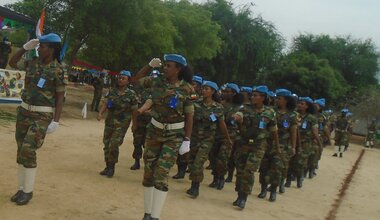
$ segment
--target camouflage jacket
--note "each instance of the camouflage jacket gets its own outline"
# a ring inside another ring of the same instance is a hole
[[[304,115],[299,114],[300,121],[299,124],[299,128],[300,138],[301,142],[310,141],[313,139],[313,135],[312,130],[314,128],[318,129],[318,122],[317,118],[314,115],[307,113]]]
[[[253,104],[244,104],[236,114],[242,117],[242,123],[240,127],[240,134],[242,143],[244,144],[244,142],[253,143],[253,142],[266,140],[269,138],[270,132],[277,131],[277,127],[276,114],[274,110],[270,107],[264,106],[260,109],[256,110]]]
[[[190,84],[183,80],[179,81],[174,84],[168,83],[165,77],[159,77],[155,78],[151,77],[145,77],[139,80],[139,84],[146,88],[150,88],[151,92],[151,97],[153,104],[151,110],[151,115],[158,121],[162,123],[174,123],[183,122],[185,119],[185,114],[194,112],[194,107],[191,99],[191,95],[194,94],[194,89]]]
[[[291,145],[291,129],[294,128],[298,128],[297,114],[295,111],[287,112],[281,112],[278,110],[276,110],[276,114],[277,124],[278,129],[279,143],[284,146],[288,146]]]
[[[25,86],[22,92],[21,99],[26,103],[37,106],[46,106],[55,107],[56,100],[55,99],[57,92],[65,92],[65,87],[66,83],[64,79],[64,74],[62,69],[60,65],[57,61],[54,61],[49,64],[45,66],[40,63],[38,59],[36,60],[27,61],[25,68],[26,73],[25,78]]]
[[[377,131],[376,124],[374,123],[372,123],[367,127],[368,131],[369,132],[373,132],[373,133]]]
[[[106,102],[108,110],[107,118],[106,119],[105,123],[109,125],[122,124],[126,122],[127,121],[131,120],[132,114],[133,111],[137,109],[138,106],[136,94],[132,89],[126,88],[122,94],[119,93],[119,89],[117,88],[112,88],[106,96]]]
[[[224,120],[223,110],[223,106],[217,102],[213,102],[210,106],[208,106],[202,101],[197,101],[195,102],[194,103],[194,109],[195,109],[193,121],[193,130],[192,134],[193,136],[197,136],[198,138],[203,137],[208,137],[215,136],[215,132],[217,131],[218,125],[219,120]]]
[[[350,129],[351,125],[350,121],[347,117],[343,116],[338,116],[336,119],[336,131],[341,132],[348,132]]]

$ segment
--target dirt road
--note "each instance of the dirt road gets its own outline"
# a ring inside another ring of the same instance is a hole
[[[134,171],[128,170],[133,161],[131,156],[133,148],[131,132],[128,133],[121,148],[119,163],[117,164],[115,176],[111,179],[100,176],[98,172],[104,168],[102,145],[102,135],[105,121],[97,122],[94,113],[90,112],[87,119],[81,119],[81,112],[84,102],[91,102],[92,94],[90,89],[86,87],[68,87],[68,95],[59,130],[53,134],[48,135],[42,148],[38,150],[38,168],[37,177],[33,200],[26,206],[19,207],[9,201],[10,196],[17,190],[17,168],[15,160],[16,152],[16,145],[14,137],[15,127],[13,122],[0,124],[0,162],[1,166],[0,179],[0,220],[82,219],[101,220],[141,219],[143,214],[143,189],[141,185],[143,170]],[[350,171],[362,148],[361,146],[352,144],[348,152],[344,154],[344,158],[331,157],[333,151],[333,147],[328,147],[324,150],[317,176],[313,180],[306,179],[302,189],[295,188],[294,184],[282,195],[278,195],[276,203],[272,203],[267,200],[258,199],[259,185],[255,184],[253,194],[249,196],[246,208],[242,211],[235,209],[231,204],[235,199],[234,184],[228,183],[222,191],[211,189],[207,186],[211,181],[211,176],[207,170],[205,181],[201,184],[200,195],[197,199],[190,199],[185,192],[189,187],[191,182],[187,179],[178,181],[169,179],[169,193],[161,219],[168,220],[183,220],[198,219],[202,220],[225,219],[280,219],[284,220],[305,219],[325,219],[339,191],[343,180]],[[380,174],[379,170],[380,151],[376,149],[371,149],[366,151],[357,171],[350,185],[337,214],[337,219],[378,219],[380,214]],[[8,106],[0,105],[0,109],[15,112],[15,106]],[[175,175],[175,167],[170,174]]]

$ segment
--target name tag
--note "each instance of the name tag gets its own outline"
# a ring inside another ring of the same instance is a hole
[[[289,124],[287,120],[286,119],[283,123],[283,127],[285,128],[289,128]]]
[[[307,121],[304,121],[302,124],[301,128],[304,129],[308,128],[307,127]]]
[[[265,121],[263,120],[262,119],[259,123],[259,129],[264,129],[265,127]]]
[[[214,113],[211,113],[210,118],[212,122],[215,122],[217,119]]]
[[[37,84],[37,87],[42,88],[43,88],[46,81],[44,78],[40,78]]]
[[[178,101],[178,97],[177,96],[173,96],[175,97],[170,98],[169,104],[168,104],[170,108],[175,109],[177,106]]]

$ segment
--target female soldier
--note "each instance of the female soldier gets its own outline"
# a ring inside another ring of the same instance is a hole
[[[215,140],[215,134],[219,126],[226,139],[229,143],[231,142],[224,119],[223,110],[223,106],[217,102],[217,93],[218,87],[216,83],[209,81],[204,81],[202,88],[202,94],[203,100],[194,103],[195,110],[194,117],[194,122],[192,136],[192,144],[190,150],[189,161],[190,175],[189,177],[192,182],[191,187],[186,193],[195,198],[199,195],[199,186],[203,179],[204,178],[203,169],[204,164],[208,158],[208,155]]]
[[[107,101],[102,103],[102,105],[96,120],[100,121],[106,111],[109,111],[105,120],[105,125],[103,138],[104,148],[103,147],[106,166],[104,170],[100,172],[100,175],[106,176],[110,178],[114,175],[115,165],[118,161],[119,151],[119,147],[123,142],[124,138],[132,119],[132,112],[137,109],[138,105],[137,97],[135,92],[127,87],[130,81],[131,75],[130,71],[122,70],[118,77],[118,87],[111,89],[109,93],[106,95]]]
[[[296,165],[295,169],[297,180],[297,187],[301,189],[304,176],[305,169],[309,166],[315,155],[312,154],[313,150],[313,138],[321,149],[322,145],[319,138],[318,131],[318,122],[315,116],[314,117],[315,110],[312,99],[308,97],[300,97],[297,106],[297,110],[299,114],[299,118],[300,120],[299,124],[300,146],[302,150],[299,150],[297,153]]]
[[[261,193],[257,196],[260,198],[266,198],[268,184],[271,184],[271,188],[270,201],[276,201],[276,190],[278,185],[280,193],[285,193],[284,184],[284,179],[287,175],[288,166],[290,158],[295,154],[296,141],[297,135],[297,115],[294,111],[296,104],[291,92],[285,89],[278,89],[276,92],[276,107],[277,105],[276,113],[279,141],[281,149],[281,153],[280,154],[272,150],[266,153],[267,158],[264,156],[261,164],[260,171]]]
[[[235,120],[240,123],[240,145],[237,149],[237,158],[236,163],[237,175],[235,191],[238,191],[238,198],[233,203],[234,206],[239,206],[242,210],[245,206],[248,194],[252,192],[254,181],[254,174],[258,169],[268,144],[267,140],[270,134],[271,134],[273,142],[273,147],[280,151],[278,141],[276,117],[273,109],[264,105],[267,104],[267,96],[268,88],[265,86],[258,86],[253,88],[253,93],[251,98],[252,104],[245,104],[234,116]]]
[[[160,59],[155,58],[146,66],[140,70],[135,79],[140,79],[139,83],[143,86],[152,90],[152,105],[151,112],[152,120],[148,127],[145,145],[144,160],[145,163],[143,184],[144,188],[144,208],[145,210],[144,219],[159,219],[167,195],[168,187],[168,176],[170,169],[174,164],[176,160],[178,152],[182,155],[190,150],[190,139],[192,130],[194,107],[191,100],[191,95],[195,93],[191,84],[192,78],[192,72],[183,56],[175,54],[169,54],[164,56],[165,63],[164,70],[164,76],[155,78],[149,77],[145,77],[152,69],[161,65]]]
[[[31,60],[26,62],[25,88],[22,95],[22,102],[17,111],[16,133],[17,151],[18,175],[19,189],[16,194],[10,199],[18,205],[25,205],[32,199],[37,165],[36,150],[41,147],[44,141],[46,133],[54,132],[58,128],[60,116],[62,111],[65,88],[64,75],[60,67],[61,55],[61,39],[57,34],[51,33],[25,43],[21,49],[14,54],[9,63],[11,67],[17,68],[17,63],[27,50],[33,50],[39,45],[38,51],[39,55],[38,59]]]
[[[223,98],[222,103],[224,111],[225,123],[227,127],[229,135],[232,141],[232,146],[229,142],[224,136],[216,135],[219,137],[215,144],[213,148],[213,153],[210,158],[213,158],[214,163],[212,167],[213,171],[212,172],[214,176],[213,181],[209,186],[213,188],[217,188],[219,190],[223,189],[225,181],[225,177],[224,177],[228,169],[232,174],[235,168],[234,159],[235,158],[231,155],[235,152],[234,148],[234,144],[237,136],[238,128],[236,121],[231,116],[238,111],[242,103],[243,99],[242,95],[238,92],[240,92],[239,86],[233,83],[228,83],[225,90],[223,94]],[[230,153],[232,149],[233,153]]]

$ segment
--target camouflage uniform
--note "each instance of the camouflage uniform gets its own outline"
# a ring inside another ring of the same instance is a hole
[[[375,122],[373,122],[367,127],[368,131],[366,138],[366,147],[372,147],[374,146],[375,136],[377,130]]]
[[[313,128],[318,129],[318,122],[316,117],[311,114],[307,113],[304,115],[299,115],[300,119],[299,126],[300,141],[302,152],[298,151],[296,155],[295,167],[295,171],[298,181],[302,182],[306,169],[314,166],[313,162],[316,156],[316,150],[313,143],[313,135],[312,130]],[[297,185],[301,188],[302,183]]]
[[[145,140],[147,131],[147,126],[150,122],[151,118],[150,113],[146,112],[145,113],[138,115],[137,118],[136,122],[137,122],[135,130],[133,133],[133,140],[134,150],[132,156],[135,159],[140,159],[142,158],[143,150],[142,148],[144,145]],[[139,100],[139,107],[141,107],[149,97],[151,93],[147,90],[144,91],[140,89],[137,89],[139,96],[138,94]]]
[[[234,156],[231,152],[232,148],[235,142],[238,138],[239,133],[238,126],[237,122],[231,116],[240,109],[240,105],[238,106],[233,104],[225,103],[224,108],[225,123],[226,123],[230,139],[233,141],[233,145],[231,146],[223,135],[220,145],[216,147],[214,152],[215,164],[213,168],[213,173],[220,177],[224,177],[227,172],[235,169]]]
[[[297,115],[294,111],[292,112],[281,112],[277,110],[276,113],[276,118],[278,130],[279,141],[280,145],[281,153],[277,152],[272,146],[274,141],[269,137],[269,143],[270,148],[266,152],[260,166],[260,183],[264,185],[270,184],[274,188],[280,185],[287,176],[290,158],[293,156],[293,152],[291,142],[291,129],[296,129],[298,125],[297,120]]]
[[[137,100],[136,93],[132,90],[127,87],[121,95],[118,88],[113,88],[106,96],[107,100],[107,104],[108,112],[105,122],[104,134],[103,138],[104,148],[103,147],[104,152],[105,162],[108,163],[114,164],[118,162],[119,150],[119,146],[123,143],[124,137],[130,124],[132,117],[132,112],[137,109]]]
[[[95,77],[93,83],[94,90],[94,94],[91,107],[92,111],[98,111],[99,104],[102,96],[103,86],[104,88],[104,83],[103,79],[99,77]]]
[[[22,93],[22,100],[29,105],[55,107],[55,96],[57,92],[65,92],[65,83],[63,73],[59,63],[55,61],[45,66],[40,64],[39,60],[35,60],[33,61],[27,61],[26,66],[25,87]],[[17,113],[16,131],[15,135],[18,148],[17,151],[17,163],[22,165],[26,168],[33,168],[37,167],[36,154],[36,150],[42,146],[46,133],[48,127],[53,118],[53,113],[37,112],[33,112],[18,106]],[[42,89],[37,86],[41,78],[46,79]]]
[[[179,148],[184,138],[184,128],[168,130],[170,129],[161,129],[155,126],[151,122],[148,126],[147,134],[145,144],[145,150],[143,158],[145,163],[143,185],[146,187],[154,187],[161,191],[168,191],[168,176],[170,169],[174,164],[176,160]],[[186,114],[194,112],[194,107],[190,96],[195,92],[190,84],[182,80],[174,84],[168,83],[164,77],[159,77],[155,78],[151,77],[146,77],[139,80],[139,83],[145,88],[149,88],[153,91],[152,96],[152,100],[153,104],[151,110],[152,119],[164,124],[168,123],[170,124],[184,122]],[[176,105],[171,107],[170,104],[171,100],[177,100]]]
[[[350,123],[348,118],[344,116],[340,116],[336,119],[335,138],[335,146],[343,146],[347,144],[348,144],[348,135],[350,127]]]
[[[329,142],[329,137],[326,136],[326,132],[329,132],[329,125],[327,115],[324,113],[319,113],[315,115],[318,121],[318,131],[321,143],[324,145],[325,143]],[[316,150],[317,154],[313,163],[314,164],[313,166],[314,168],[318,168],[318,163],[321,158],[323,151],[323,147],[321,150],[320,148],[316,142],[315,140],[314,142],[314,146]]]
[[[276,132],[277,130],[276,116],[275,112],[272,108],[265,106],[257,111],[253,104],[244,104],[237,114],[243,117],[243,121],[240,130],[241,140],[239,141],[239,145],[237,149],[237,158],[236,162],[237,176],[235,188],[235,191],[246,194],[251,194],[254,183],[254,174],[258,169],[265,152],[268,144],[267,140],[271,132]]]

